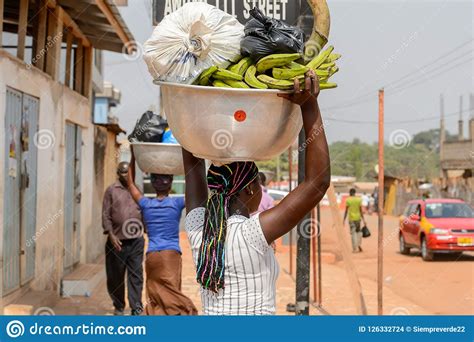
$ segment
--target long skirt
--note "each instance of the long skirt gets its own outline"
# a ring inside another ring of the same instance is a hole
[[[146,273],[147,277],[146,284],[148,297],[146,309],[146,315],[197,315],[197,310],[191,300],[181,292],[181,284],[182,262],[181,254],[173,250],[165,250],[158,252],[149,252],[146,256]]]

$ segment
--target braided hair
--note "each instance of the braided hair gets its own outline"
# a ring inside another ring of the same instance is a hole
[[[197,266],[197,280],[203,288],[215,292],[224,287],[224,271],[225,252],[224,248],[227,230],[227,220],[229,216],[229,209],[232,198],[252,183],[258,176],[258,169],[255,163],[251,162],[233,162],[235,163],[219,166],[211,165],[208,172],[208,184],[211,194],[207,202],[202,241]]]

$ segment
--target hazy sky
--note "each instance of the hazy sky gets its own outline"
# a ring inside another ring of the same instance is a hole
[[[385,112],[387,121],[385,139],[398,130],[404,130],[411,134],[431,128],[439,127],[439,96],[444,93],[447,127],[452,133],[456,132],[459,108],[459,97],[463,95],[464,118],[469,118],[469,93],[474,93],[474,40],[473,20],[474,16],[474,1],[457,1],[453,0],[437,1],[412,0],[382,1],[347,1],[329,0],[332,23],[330,42],[343,57],[338,63],[341,71],[332,78],[339,84],[339,88],[323,92],[320,96],[320,105],[323,109],[323,115],[327,120],[327,134],[330,141],[346,140],[350,141],[357,137],[364,141],[372,142],[377,139],[377,115],[378,108],[377,89],[386,86]],[[154,85],[142,57],[132,59],[124,55],[106,52],[105,57],[105,79],[111,82],[122,91],[122,104],[114,110],[123,127],[130,131],[138,117],[152,105],[158,106],[158,87]],[[153,29],[151,20],[152,0],[129,0],[129,6],[119,9],[137,42],[142,43],[149,37]]]

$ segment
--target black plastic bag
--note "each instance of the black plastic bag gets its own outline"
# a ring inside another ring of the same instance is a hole
[[[282,21],[265,16],[262,11],[257,8],[253,8],[249,14],[253,17],[245,26],[245,36],[241,43],[241,51],[244,56],[249,56],[255,61],[272,54],[279,53],[303,53],[305,37],[304,32],[298,28],[287,24]]]
[[[362,227],[362,234],[363,238],[367,238],[371,236],[371,233],[367,226],[364,225],[364,227]]]
[[[150,111],[146,111],[138,121],[132,133],[128,137],[129,142],[140,142],[161,143],[163,138],[163,134],[168,127],[167,121],[162,117]]]

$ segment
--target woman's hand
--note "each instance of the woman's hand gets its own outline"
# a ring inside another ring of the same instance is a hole
[[[135,176],[136,172],[135,167],[135,157],[133,151],[133,147],[131,153],[131,158],[129,166],[129,170],[127,179],[128,187],[130,194],[137,204],[143,196],[142,192],[139,190],[135,183]]]
[[[277,96],[287,99],[292,102],[300,106],[305,105],[310,100],[316,100],[320,93],[319,80],[317,76],[313,70],[309,70],[305,75],[305,84],[304,90],[301,90],[300,82],[298,78],[294,80],[294,92],[291,94],[280,94]]]

